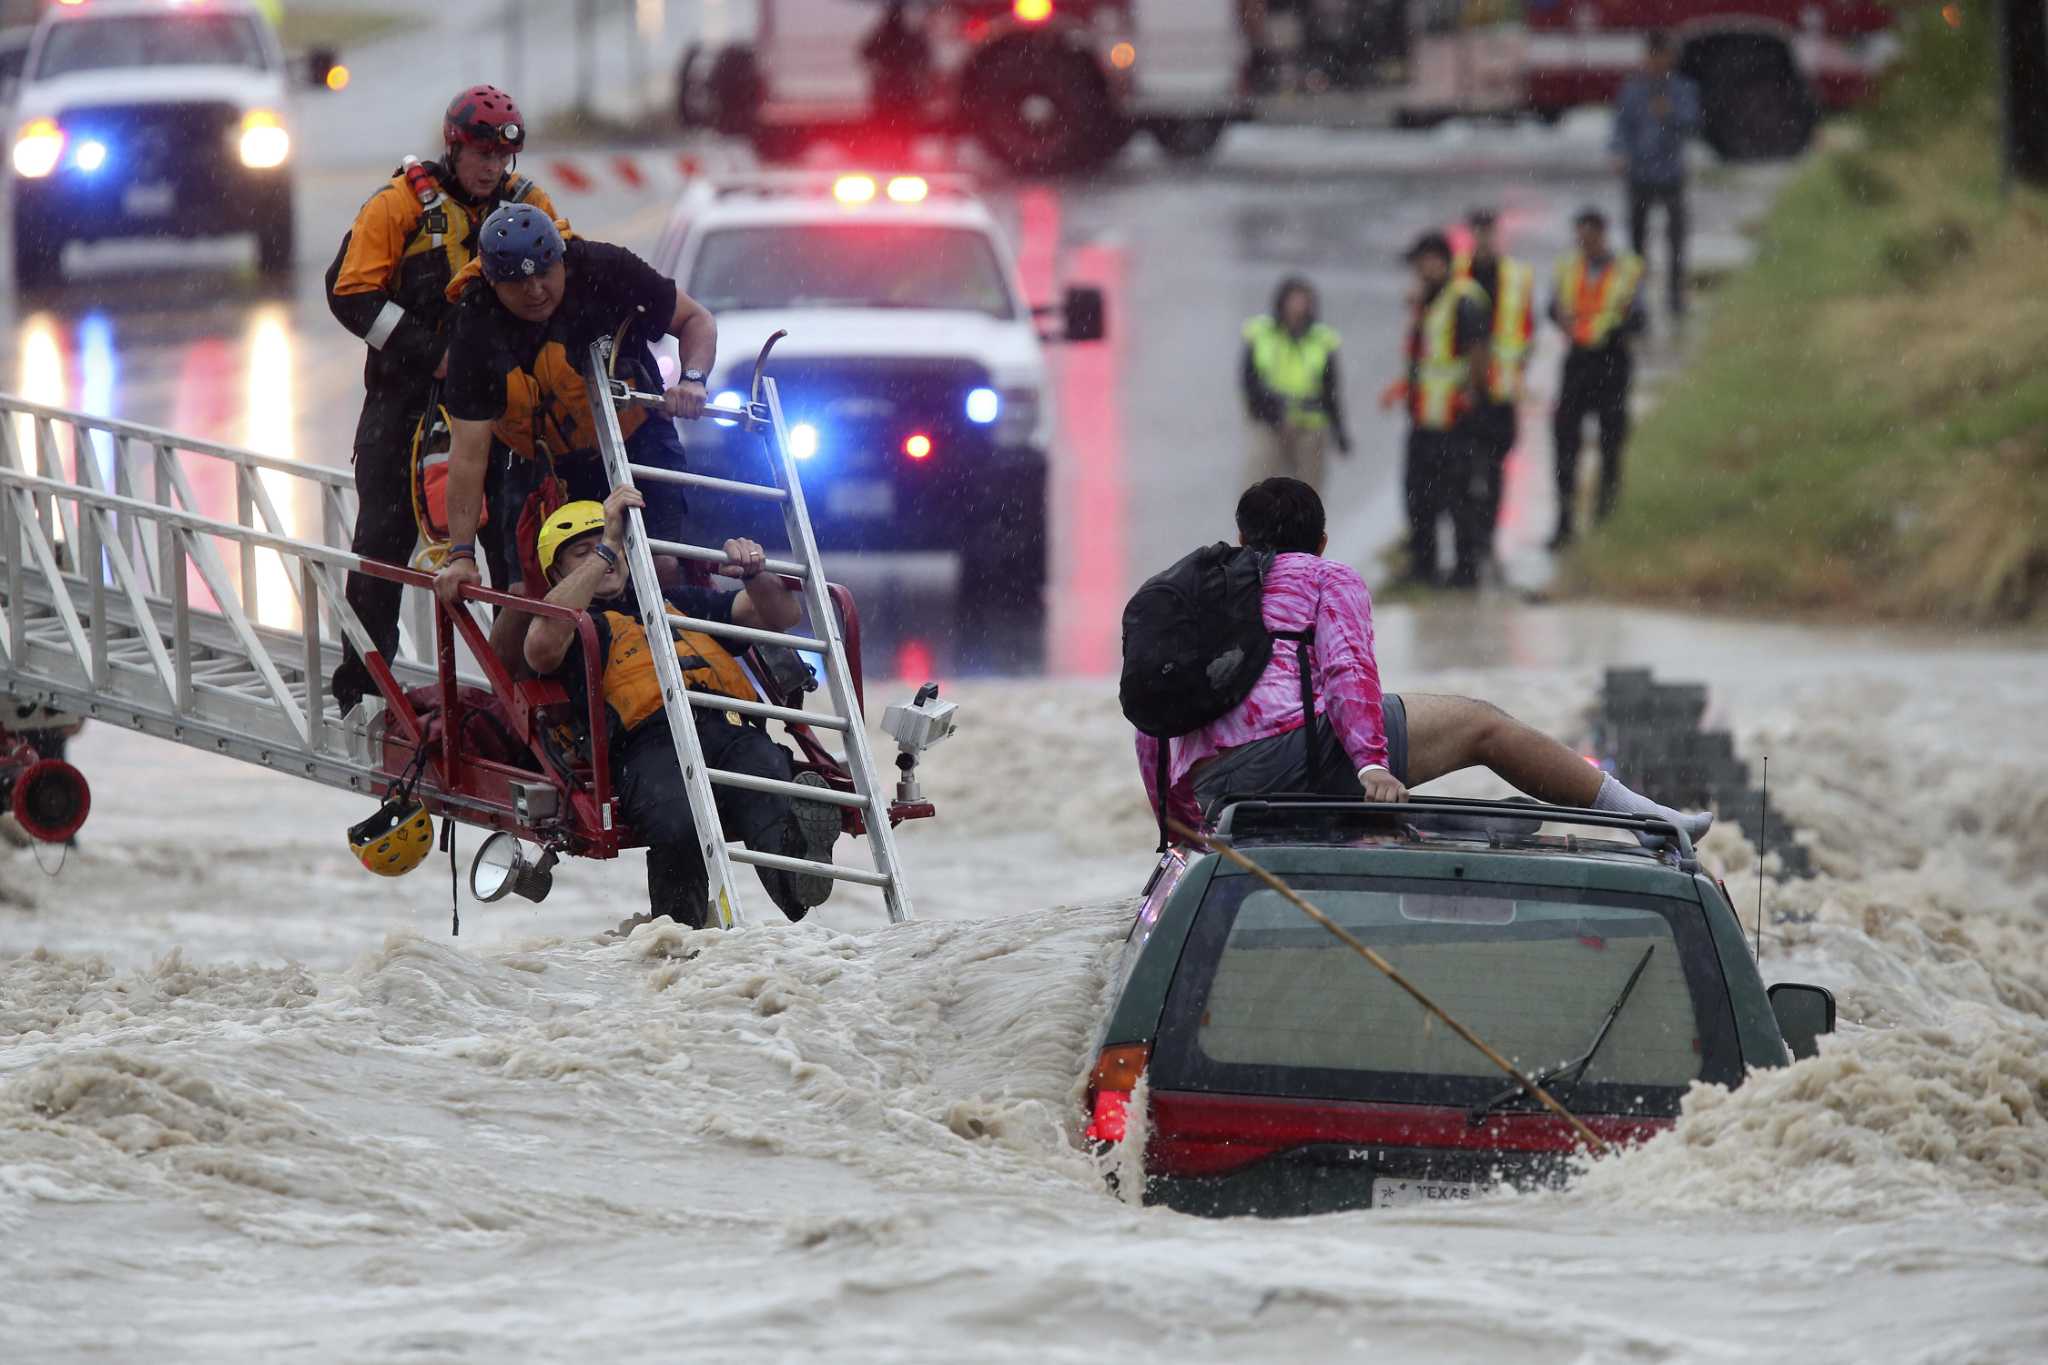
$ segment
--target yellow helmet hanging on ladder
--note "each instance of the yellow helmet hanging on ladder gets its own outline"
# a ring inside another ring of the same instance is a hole
[[[423,803],[409,795],[387,801],[370,817],[349,828],[348,837],[351,850],[366,869],[381,876],[398,877],[418,867],[433,850],[435,839],[433,821]]]

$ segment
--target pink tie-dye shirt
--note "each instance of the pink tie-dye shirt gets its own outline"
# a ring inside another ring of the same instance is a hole
[[[1374,653],[1370,595],[1360,574],[1345,564],[1302,552],[1276,555],[1265,580],[1263,618],[1269,631],[1301,631],[1313,618],[1315,638],[1309,655],[1317,714],[1327,717],[1355,768],[1388,763],[1382,712],[1382,694]],[[1226,716],[1191,734],[1170,742],[1168,815],[1195,829],[1202,823],[1188,774],[1203,760],[1251,742],[1296,731],[1303,722],[1296,643],[1276,639],[1270,663],[1246,700]],[[1137,755],[1149,799],[1157,808],[1156,771],[1159,740],[1141,734],[1137,738]]]

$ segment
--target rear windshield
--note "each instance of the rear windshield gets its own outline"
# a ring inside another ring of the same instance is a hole
[[[1585,1053],[1639,962],[1644,966],[1613,1026],[1566,1101],[1590,1113],[1675,1112],[1678,1095],[1695,1079],[1735,1081],[1741,1066],[1724,984],[1697,906],[1680,900],[1533,887],[1302,877],[1313,903],[1380,954],[1460,1021],[1531,1074]],[[1376,969],[1275,893],[1244,877],[1219,877],[1212,883],[1177,972],[1155,1054],[1153,1082],[1163,1087],[1404,1102],[1475,1103],[1502,1088],[1502,1072]]]
[[[716,230],[705,236],[685,291],[713,312],[814,307],[927,309],[974,312],[1005,320],[1015,315],[1007,282],[988,236],[968,229],[896,225],[837,224],[747,227]]]
[[[35,73],[41,80],[91,70],[182,65],[211,65],[265,68],[265,50],[254,18],[246,15],[213,15],[184,13],[112,17],[55,23],[47,32]]]

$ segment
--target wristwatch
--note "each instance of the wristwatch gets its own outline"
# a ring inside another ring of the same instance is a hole
[[[705,384],[708,379],[704,371],[693,369],[688,369],[683,371],[680,377],[682,381],[695,383],[701,386]]]

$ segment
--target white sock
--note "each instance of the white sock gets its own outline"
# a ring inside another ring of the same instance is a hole
[[[1602,784],[1592,804],[1594,809],[1624,814],[1652,816],[1670,821],[1686,831],[1690,840],[1696,844],[1712,825],[1713,815],[1709,812],[1685,813],[1658,803],[1633,791],[1609,774],[1604,776]],[[1662,842],[1661,835],[1639,834],[1639,838],[1648,846],[1654,847]]]

